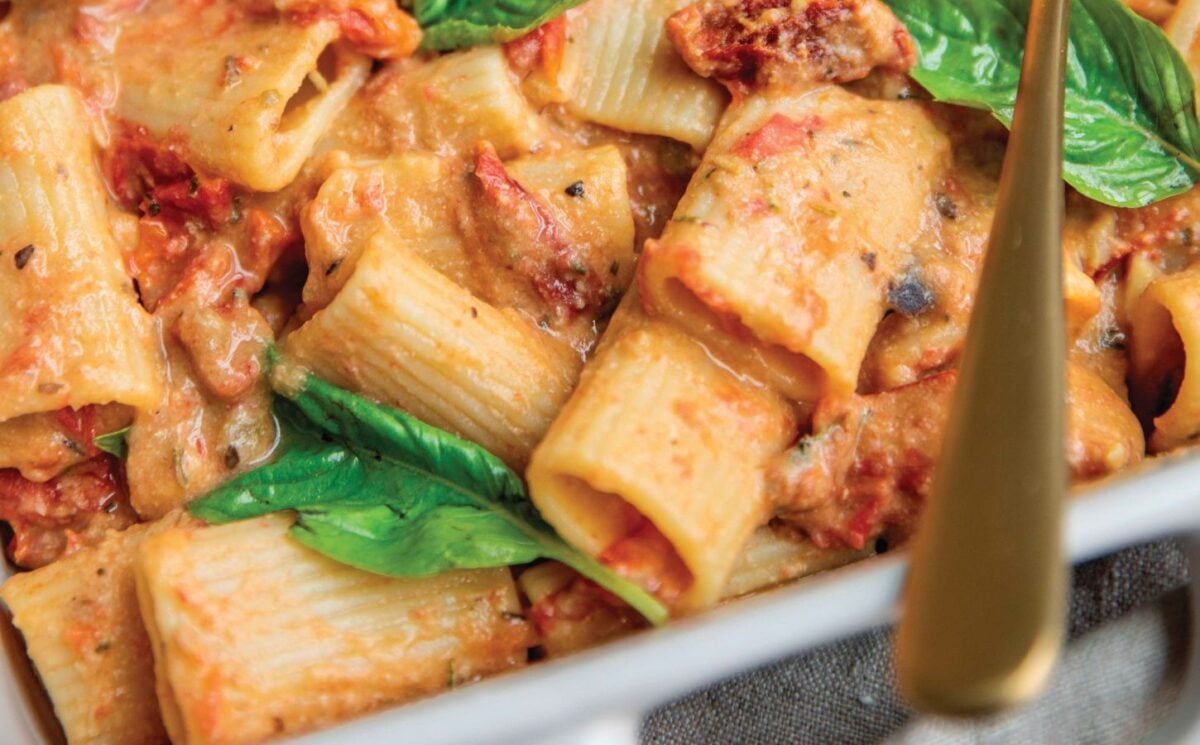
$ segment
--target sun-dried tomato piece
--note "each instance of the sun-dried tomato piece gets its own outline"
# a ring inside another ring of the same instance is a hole
[[[702,0],[675,13],[667,22],[667,32],[688,65],[702,76],[719,79],[736,90],[782,84],[802,85],[818,82],[844,83],[863,78],[876,67],[905,71],[915,63],[915,47],[905,28],[880,0],[709,0]]]
[[[606,268],[597,268],[588,253],[569,243],[555,213],[537,196],[526,189],[510,175],[490,144],[482,143],[476,154],[474,174],[478,189],[473,205],[473,214],[481,244],[479,248],[500,268],[513,271],[529,280],[541,298],[567,316],[600,308],[607,299],[605,281]]]

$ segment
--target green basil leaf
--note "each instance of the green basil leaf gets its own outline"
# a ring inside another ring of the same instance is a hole
[[[131,428],[127,427],[102,435],[94,437],[94,445],[101,451],[115,456],[118,458],[123,459],[127,456],[128,450],[127,438]]]
[[[474,46],[508,42],[520,37],[570,8],[580,4],[584,0],[417,0],[414,5],[415,18],[423,29],[422,49],[433,51],[443,51]]]
[[[211,523],[224,523],[290,509],[298,514],[291,534],[300,542],[343,563],[380,574],[401,577],[427,576],[452,569],[486,568],[525,563],[541,558],[557,559],[617,595],[657,625],[666,621],[667,611],[652,595],[591,557],[566,544],[536,512],[519,477],[500,460],[477,445],[426,424],[398,410],[381,406],[308,374],[300,391],[281,390],[274,409],[282,431],[278,457],[271,463],[240,476],[190,505],[192,514]]]
[[[1200,123],[1197,119],[1194,81],[1186,64],[1159,27],[1139,17],[1118,0],[1075,0],[1072,4],[1065,109],[1064,177],[1080,193],[1106,204],[1128,207],[1143,206],[1187,190],[1200,180]],[[912,76],[938,100],[992,111],[1006,126],[1010,126],[1017,93],[1030,0],[885,0],[912,35],[920,54]]]

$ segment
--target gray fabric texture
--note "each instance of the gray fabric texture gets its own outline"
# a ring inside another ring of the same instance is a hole
[[[1187,564],[1181,545],[1171,540],[1133,548],[1080,566],[1074,571],[1070,621],[1071,642],[1045,696],[1025,709],[986,719],[952,721],[916,716],[895,696],[889,631],[880,629],[786,660],[717,685],[654,711],[644,724],[640,737],[643,745],[702,745],[713,743],[824,745],[945,745],[988,744],[1123,745],[1140,741],[1158,724],[1177,699],[1185,661],[1189,618],[1186,600]]]

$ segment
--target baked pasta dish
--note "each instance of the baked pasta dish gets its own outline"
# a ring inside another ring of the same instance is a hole
[[[582,648],[905,543],[929,489],[992,215],[1017,82],[1028,0],[14,0],[0,3],[0,515],[14,572],[0,591],[69,743],[247,745],[312,730]],[[1075,484],[1100,478],[1200,437],[1200,134],[1192,66],[1200,60],[1200,0],[1075,0],[1067,91],[1063,292],[1069,334],[1067,467]]]

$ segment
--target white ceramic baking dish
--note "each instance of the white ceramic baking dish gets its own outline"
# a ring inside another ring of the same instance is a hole
[[[893,620],[907,562],[900,551],[808,578],[658,630],[642,633],[565,659],[544,663],[403,707],[386,710],[339,727],[292,740],[297,745],[393,745],[402,741],[430,745],[461,743],[634,743],[642,716],[652,707],[737,673]],[[1158,537],[1200,535],[1200,451],[1159,458],[1119,477],[1088,488],[1071,506],[1066,543],[1073,562],[1080,562]],[[23,653],[10,628],[4,634],[8,672],[0,682],[0,743],[7,745],[40,745],[60,737],[45,720],[47,708],[31,679]],[[1193,643],[1189,681],[1173,716],[1155,735],[1155,743],[1200,743],[1200,644]],[[1193,577],[1200,574],[1200,540],[1188,545]],[[1200,592],[1192,592],[1193,639],[1200,610]]]

